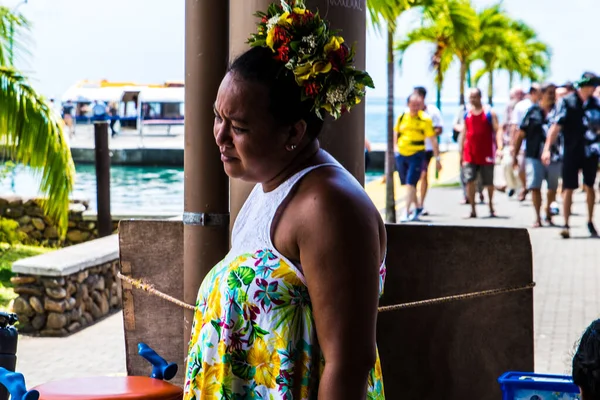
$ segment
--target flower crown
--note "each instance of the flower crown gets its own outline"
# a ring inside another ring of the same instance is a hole
[[[302,100],[312,100],[314,104],[312,109],[319,118],[323,119],[322,110],[326,111],[336,119],[359,103],[365,95],[366,86],[374,88],[373,81],[367,72],[355,69],[353,65],[354,49],[349,49],[341,36],[329,29],[328,25],[319,15],[306,9],[303,0],[281,0],[280,4],[273,3],[268,8],[267,13],[258,12],[254,15],[261,18],[258,28],[258,33],[251,35],[247,42],[253,47],[259,46],[270,48],[274,54],[274,58],[284,63],[286,68],[293,72],[297,84],[302,88]]]

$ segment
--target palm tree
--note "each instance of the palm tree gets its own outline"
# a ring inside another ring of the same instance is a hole
[[[474,81],[478,82],[484,75],[488,74],[488,102],[493,105],[494,72],[501,68],[509,71],[511,88],[515,73],[522,77],[526,77],[534,81],[541,81],[547,73],[550,60],[550,52],[548,46],[538,40],[535,31],[521,21],[515,21],[505,14],[500,3],[483,9],[478,14],[480,35],[480,41],[472,59],[483,61],[484,67],[476,72]]]
[[[367,0],[367,4],[372,24],[380,33],[384,26],[386,27],[387,45],[387,78],[388,82],[387,99],[387,143],[385,163],[386,191],[386,210],[385,214],[386,222],[391,223],[396,223],[395,195],[394,194],[394,172],[395,168],[393,134],[394,122],[394,85],[395,65],[394,42],[396,31],[396,23],[402,13],[412,8],[421,7],[425,9],[440,0]]]
[[[474,76],[474,82],[477,84],[482,77],[487,74],[488,78],[488,103],[493,106],[494,77],[494,73],[499,67],[500,62],[506,62],[514,65],[518,65],[522,62],[521,58],[522,52],[520,40],[515,40],[515,33],[509,30],[511,21],[502,8],[501,3],[499,3],[485,8],[477,13],[480,36],[476,51],[473,56],[473,60],[481,60],[484,65],[481,69],[476,72]]]
[[[25,77],[10,63],[13,57],[12,50],[23,52],[21,39],[29,30],[29,22],[20,14],[14,14],[7,8],[0,5],[0,145],[3,149],[5,158],[28,166],[41,175],[40,191],[48,198],[43,203],[44,209],[49,217],[55,220],[60,233],[65,234],[68,222],[69,196],[73,186],[75,173],[69,147],[65,140],[60,119],[44,98],[36,92]]]
[[[522,78],[527,78],[533,81],[541,82],[548,75],[552,54],[550,46],[540,40],[535,30],[529,26],[524,22],[520,20],[512,20],[510,26],[511,31],[517,35],[522,46],[522,55],[523,61],[518,68],[507,68],[511,77],[515,73]]]
[[[437,107],[441,109],[441,92],[445,74],[449,68],[454,58],[456,45],[465,42],[470,42],[477,29],[470,4],[460,0],[439,1],[428,9],[423,24],[419,27],[409,32],[406,38],[397,44],[396,48],[398,52],[400,65],[404,54],[409,47],[419,42],[429,42],[435,46],[431,58],[430,65],[435,73],[434,79],[437,90]]]

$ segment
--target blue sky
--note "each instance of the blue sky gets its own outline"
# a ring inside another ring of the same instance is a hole
[[[29,0],[28,4],[22,5],[19,9],[34,23],[32,37],[34,44],[29,61],[18,65],[27,71],[37,89],[48,97],[60,97],[69,86],[80,79],[101,79],[135,81],[144,83],[183,79],[184,63],[184,0]],[[597,18],[598,0],[504,0],[504,6],[513,17],[524,20],[535,28],[542,39],[550,44],[554,53],[550,79],[558,83],[576,79],[585,70],[600,72],[600,52],[597,48]],[[402,70],[396,74],[396,94],[404,97],[414,85],[423,85],[433,90],[432,75],[428,68],[428,59],[433,47],[421,43],[410,49],[405,56]],[[382,36],[370,29],[367,39],[367,68],[373,77],[377,88],[368,95],[383,98],[386,93],[386,43]],[[448,72],[442,97],[452,99],[458,96],[458,70],[455,66]],[[505,73],[499,73],[496,79],[496,90],[499,99],[506,96],[509,82]],[[414,16],[406,15],[401,21],[401,32],[415,22]],[[490,0],[473,0],[476,6],[481,7],[495,2]],[[19,1],[7,0],[1,3],[12,8]],[[482,80],[482,90],[486,86]]]

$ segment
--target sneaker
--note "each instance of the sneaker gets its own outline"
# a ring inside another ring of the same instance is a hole
[[[555,216],[559,215],[559,206],[557,202],[552,202],[550,205],[550,214],[551,216]]]
[[[420,213],[421,216],[429,216],[429,212],[426,210],[425,209],[421,209],[422,211]]]
[[[400,220],[400,223],[405,223],[410,221],[411,219],[409,217],[408,213],[407,213],[403,214],[403,215]]]
[[[507,194],[509,198],[513,197],[515,195],[515,191],[514,189],[510,189]]]
[[[560,233],[560,234],[563,239],[569,239],[570,237],[569,227],[568,226],[564,226]]]
[[[416,211],[415,211],[418,216],[424,215],[423,212],[424,212],[424,208],[417,208]]]
[[[598,237],[598,233],[593,223],[594,222],[588,222],[587,226],[591,236],[594,237]]]
[[[416,209],[416,210],[412,212],[409,218],[410,221],[418,221],[419,219],[419,209]]]

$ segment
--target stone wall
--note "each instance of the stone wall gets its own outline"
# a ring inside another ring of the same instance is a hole
[[[122,302],[122,293],[120,283],[117,277],[118,265],[118,259],[65,276],[56,277],[20,274],[10,279],[14,286],[14,291],[20,296],[15,299],[12,309],[19,316],[19,331],[25,333],[38,333],[44,336],[63,336],[77,331],[104,317],[113,311],[121,308]]]
[[[59,239],[58,232],[54,223],[49,217],[45,215],[38,199],[29,199],[16,196],[0,196],[0,217],[12,219],[18,222],[20,226],[19,230],[27,235],[26,243],[33,244],[62,247],[85,242],[97,238],[98,234],[97,224],[95,220],[85,220],[84,213],[89,209],[89,202],[80,200],[72,200],[70,205],[68,229],[66,236],[63,241]],[[116,232],[118,225],[118,221],[113,221],[113,231]]]

